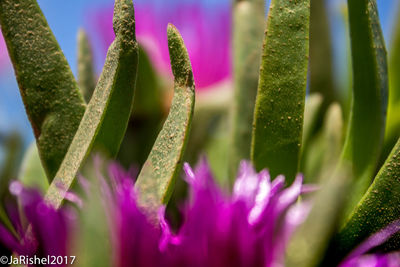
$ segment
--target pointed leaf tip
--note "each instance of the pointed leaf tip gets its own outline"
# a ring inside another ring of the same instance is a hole
[[[134,12],[134,8],[132,0],[116,0],[114,7],[113,26],[114,32],[116,36],[120,36],[124,41],[133,42],[135,39],[135,25]]]
[[[174,91],[174,95],[168,116],[139,175],[135,185],[139,193],[139,204],[146,209],[149,213],[151,220],[155,222],[158,220],[157,212],[160,207],[167,204],[171,196],[174,187],[175,179],[180,171],[191,125],[194,110],[195,92],[191,66],[186,48],[178,31],[174,26],[168,25],[168,39],[172,70],[175,77]]]
[[[188,53],[181,35],[178,30],[174,25],[168,24],[167,32],[168,34],[168,43],[171,65],[172,71],[175,78],[176,83],[181,86],[192,87],[194,84],[192,69]]]

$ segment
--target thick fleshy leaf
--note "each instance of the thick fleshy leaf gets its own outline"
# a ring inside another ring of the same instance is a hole
[[[336,165],[339,160],[342,146],[343,146],[344,133],[343,116],[341,106],[337,103],[332,103],[327,110],[324,121],[323,130],[323,134],[325,142],[324,146],[325,150],[322,167],[321,168],[322,170],[327,169],[332,166]]]
[[[385,135],[385,141],[382,155],[381,159],[385,160],[394,146],[400,134],[400,67],[400,6],[398,4],[397,19],[393,34],[392,41],[389,53],[389,96],[387,116],[387,121]]]
[[[250,159],[251,136],[255,102],[257,91],[263,35],[265,26],[265,5],[264,0],[248,0],[244,1],[235,1],[234,8],[233,53],[234,61],[234,89],[235,91],[231,110],[232,116],[232,133],[231,141],[232,143],[229,164],[229,169],[230,177],[234,179],[239,162],[244,159]]]
[[[304,116],[303,133],[302,141],[303,143],[302,152],[306,148],[306,144],[310,139],[312,135],[315,130],[316,124],[317,124],[318,116],[320,112],[323,100],[323,96],[319,93],[311,93],[307,98],[305,104]]]
[[[75,134],[85,110],[85,104],[69,66],[61,50],[42,13],[36,0],[5,0],[0,2],[0,20],[1,28],[16,75],[23,101],[34,132],[44,168],[50,181],[53,179],[62,161]]]
[[[309,66],[310,73],[309,82],[310,92],[319,92],[323,97],[324,103],[322,111],[325,112],[331,102],[336,100],[337,96],[336,96],[333,72],[333,60],[331,38],[331,33],[328,20],[329,18],[326,8],[326,1],[320,0],[311,0],[310,19],[310,68]],[[321,112],[320,117],[324,115]]]
[[[260,76],[254,116],[254,126],[252,139],[251,158],[257,170],[269,168],[272,178],[280,174],[285,174],[288,183],[292,182],[299,167],[299,158],[302,139],[303,121],[308,61],[309,17],[310,0],[291,1],[287,0],[272,0],[270,7],[265,35],[264,47],[260,71]]]
[[[332,103],[329,107],[324,117],[323,124],[321,131],[316,134],[309,144],[303,160],[304,164],[303,169],[307,182],[315,183],[319,181],[321,177],[322,177],[331,171],[334,166],[338,163],[343,143],[343,121],[341,107],[336,103]]]
[[[384,136],[387,101],[387,72],[386,53],[385,46],[379,22],[378,12],[375,0],[361,1],[354,1],[348,0],[351,42],[353,73],[353,98],[348,130],[344,147],[341,158],[342,162],[348,162],[352,164],[354,184],[350,197],[347,215],[357,203],[365,192],[372,181],[379,157]]]
[[[99,150],[109,156],[116,156],[127,126],[131,111],[135,86],[138,60],[138,45],[135,39],[135,30],[134,11],[132,1],[128,0],[116,0],[115,4],[113,25],[116,37],[109,49],[104,67],[98,83],[67,154],[49,189],[46,196],[47,200],[57,207],[61,204],[66,190],[70,187],[82,163],[92,148]]]
[[[332,243],[329,255],[326,262],[332,262],[334,258],[338,261],[364,240],[374,233],[384,228],[392,222],[400,218],[400,179],[400,165],[399,161],[400,157],[400,138],[395,147],[392,151],[389,157],[377,175],[373,183],[368,190],[349,218],[345,225]],[[391,241],[390,247],[400,249],[400,235],[396,235]]]
[[[22,155],[23,145],[22,138],[17,132],[13,132],[4,138],[3,148],[4,154],[4,159],[0,166],[0,202],[4,200],[5,196],[9,194],[9,189],[8,191],[9,184],[11,180],[16,178],[19,164]]]
[[[141,48],[139,42],[139,60],[135,95],[132,113],[124,139],[121,145],[118,154],[117,160],[126,167],[133,163],[140,166],[145,162],[160,129],[167,115],[165,111],[165,103],[162,103],[169,97],[164,97],[164,93],[161,80],[153,66],[145,49]]]
[[[299,267],[303,266],[307,267],[312,266],[317,266],[329,244],[329,240],[334,233],[340,219],[341,211],[345,203],[345,197],[348,191],[350,182],[348,175],[349,171],[344,168],[339,170],[333,171],[333,175],[331,174],[327,181],[318,192],[313,201],[314,205],[310,213],[305,221],[296,232],[288,246],[286,262],[288,267],[294,266]]]
[[[78,33],[78,84],[82,94],[84,98],[87,103],[90,101],[91,97],[96,86],[96,78],[94,66],[93,55],[92,47],[86,33],[83,29],[80,29]]]
[[[194,107],[195,89],[191,65],[188,54],[183,41],[178,31],[171,23],[168,27],[168,43],[172,70],[175,80],[174,96],[169,114],[159,135],[140,173],[137,181],[135,185],[139,192],[139,203],[146,208],[156,217],[160,206],[167,203],[171,195],[174,184],[174,179],[181,169],[182,160],[189,134]]]
[[[22,184],[28,188],[32,188],[39,189],[43,194],[47,191],[49,184],[45,172],[41,163],[38,150],[35,141],[29,147],[25,153],[19,173],[18,178],[22,183]]]
[[[20,161],[20,157],[22,153],[23,146],[21,138],[18,133],[14,132],[8,136],[4,137],[3,145],[4,153],[4,159],[0,167],[0,224],[4,225],[8,229],[11,231],[14,231],[11,221],[6,212],[5,206],[4,204],[8,201],[7,197],[9,196],[9,184],[11,180],[16,178],[17,174],[17,169]]]

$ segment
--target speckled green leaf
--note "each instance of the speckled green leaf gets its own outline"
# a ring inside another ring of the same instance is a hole
[[[288,184],[293,180],[298,169],[299,163],[299,157],[302,139],[303,119],[307,74],[308,58],[309,14],[309,0],[272,0],[269,11],[260,71],[260,76],[254,116],[254,126],[252,139],[251,158],[257,170],[268,168],[273,178],[282,173],[286,176]]]
[[[116,0],[115,4],[113,24],[116,37],[109,49],[104,67],[98,83],[67,154],[48,191],[46,197],[51,203],[57,207],[61,204],[65,190],[69,188],[75,177],[81,164],[92,148],[99,150],[109,156],[115,156],[124,135],[131,111],[135,85],[138,60],[138,45],[135,39],[135,26],[133,5],[131,0]]]
[[[232,141],[229,163],[229,176],[234,178],[240,161],[244,159],[250,159],[251,136],[255,102],[257,91],[262,43],[265,24],[265,5],[264,0],[247,0],[243,1],[236,1],[234,5],[234,16],[233,47],[234,69],[234,100],[231,108],[232,120],[231,143]]]
[[[94,66],[94,63],[92,47],[86,33],[83,29],[80,29],[78,33],[78,84],[86,102],[89,102],[94,90],[96,86],[96,78]]]
[[[376,2],[375,0],[355,1],[348,1],[351,40],[353,73],[353,95],[352,106],[346,139],[342,156],[342,160],[352,164],[354,184],[349,200],[348,213],[355,206],[365,192],[372,181],[379,157],[384,136],[387,101],[387,73],[386,52],[378,16]]]
[[[68,64],[36,1],[32,0],[1,0],[0,5],[0,20],[1,28],[16,75],[23,101],[35,135],[41,159],[49,180],[52,180],[62,161],[75,134],[85,110],[85,104]]]
[[[400,218],[400,138],[392,151],[389,157],[377,175],[374,181],[343,227],[332,243],[329,255],[325,261],[334,263],[340,260],[355,247],[372,234],[383,228],[393,221]],[[391,242],[390,246],[396,249],[400,249],[400,235],[398,234]]]
[[[173,189],[174,183],[174,179],[181,170],[182,160],[186,145],[193,115],[195,94],[194,89],[194,83],[191,65],[184,43],[177,29],[173,25],[168,25],[168,43],[172,69],[175,79],[175,86],[173,99],[169,114],[159,135],[139,175],[136,185],[140,193],[139,203],[148,209],[150,213],[156,214],[160,205],[167,204]]]

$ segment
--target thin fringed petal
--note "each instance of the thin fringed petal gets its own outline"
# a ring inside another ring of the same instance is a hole
[[[161,266],[160,261],[161,257],[158,245],[161,234],[159,229],[150,222],[145,213],[137,205],[137,194],[134,189],[132,177],[128,175],[124,170],[115,164],[111,164],[109,170],[112,188],[105,182],[101,183],[102,191],[109,202],[104,204],[107,209],[107,213],[111,214],[110,224],[116,251],[116,258],[117,262],[115,266],[141,266],[156,267]]]
[[[10,184],[10,193],[17,197],[25,218],[21,218],[17,215],[18,211],[18,206],[10,207],[8,210],[13,225],[19,236],[15,236],[2,227],[0,227],[0,239],[5,246],[20,255],[26,255],[31,256],[35,255],[44,257],[47,256],[66,256],[70,233],[74,223],[74,217],[69,215],[66,210],[57,210],[45,202],[43,198],[38,191],[24,188],[20,182],[15,181]],[[22,224],[22,220],[26,220],[26,223]]]
[[[348,255],[345,260],[341,263],[340,267],[359,267],[363,266],[380,267],[384,267],[399,266],[400,262],[400,252],[387,254],[363,255],[373,248],[378,246],[382,244],[388,240],[392,236],[400,231],[400,220],[396,220],[390,224],[385,228],[376,233],[371,236]]]

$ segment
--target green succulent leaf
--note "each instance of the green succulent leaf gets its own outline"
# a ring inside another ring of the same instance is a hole
[[[195,88],[191,66],[188,54],[183,41],[178,31],[173,25],[168,25],[168,43],[172,69],[175,80],[174,96],[172,102],[169,114],[141,171],[135,186],[140,193],[140,197],[139,201],[141,205],[148,209],[149,213],[156,214],[160,206],[167,204],[172,192],[175,178],[180,171],[183,157],[190,130],[194,107],[195,92]]]
[[[234,99],[231,111],[232,121],[231,141],[232,143],[229,164],[230,177],[236,177],[236,171],[240,161],[244,159],[250,159],[251,136],[252,132],[252,125],[254,114],[254,107],[257,91],[263,35],[265,26],[265,5],[264,0],[247,0],[245,1],[236,1],[234,8],[233,54],[234,62]]]
[[[304,163],[303,170],[305,177],[305,181],[308,183],[315,183],[323,177],[327,175],[338,162],[340,157],[341,150],[343,143],[343,122],[342,111],[340,105],[334,102],[328,108],[323,121],[324,122],[322,128],[314,137],[310,142],[304,157]]]
[[[332,166],[335,166],[338,162],[340,157],[341,149],[343,145],[344,133],[343,129],[344,127],[343,119],[343,115],[341,107],[338,103],[334,102],[329,107],[326,112],[324,122],[323,128],[324,146],[323,144],[324,150],[323,162],[321,166],[321,170],[328,169]]]
[[[62,202],[65,190],[68,190],[76,175],[82,163],[92,148],[98,150],[111,157],[116,156],[127,126],[131,112],[135,87],[139,48],[135,38],[135,26],[133,5],[131,0],[116,0],[115,3],[113,24],[116,37],[108,51],[106,61],[101,76],[74,138],[63,162],[47,192],[46,199],[55,206],[59,207]]]
[[[307,98],[305,104],[304,114],[303,133],[302,139],[303,145],[302,150],[304,150],[306,146],[306,143],[311,139],[312,135],[315,130],[318,119],[318,116],[320,112],[323,101],[323,96],[319,93],[311,93]]]
[[[23,144],[21,136],[17,132],[13,132],[5,137],[4,144],[4,160],[0,167],[0,204],[4,200],[7,195],[9,195],[9,185],[10,181],[16,177],[19,164],[23,148]]]
[[[323,97],[324,103],[320,117],[325,112],[329,104],[337,98],[335,88],[333,73],[333,68],[331,38],[330,34],[331,34],[326,7],[326,1],[320,0],[311,0],[310,19],[310,58],[309,67],[310,73],[309,82],[310,92],[319,92]]]
[[[329,256],[326,261],[332,263],[340,260],[359,244],[372,234],[382,229],[389,224],[400,217],[400,160],[400,138],[390,155],[378,173],[373,183],[354,210],[352,214],[333,241],[329,250]],[[400,237],[398,234],[395,239],[391,241],[394,248],[400,249]]]
[[[96,77],[94,65],[94,61],[92,47],[86,33],[83,29],[80,29],[78,33],[78,84],[84,98],[87,103],[90,101],[91,97],[96,86]]]
[[[51,182],[62,161],[75,134],[85,110],[85,104],[73,75],[65,58],[38,5],[35,0],[5,0],[0,2],[0,20],[1,28],[16,75],[23,101],[35,135],[41,159],[48,178]]]
[[[17,174],[17,170],[23,146],[22,140],[20,136],[17,132],[14,132],[4,138],[4,144],[0,144],[4,146],[4,160],[0,166],[0,224],[4,225],[11,232],[16,235],[17,235],[14,227],[7,213],[6,209],[7,197],[10,195],[9,190],[9,185],[11,180],[15,178]]]
[[[302,137],[304,108],[307,74],[308,58],[309,14],[310,4],[309,0],[272,0],[268,17],[263,50],[258,89],[255,108],[253,133],[252,137],[251,158],[257,170],[269,168],[272,178],[283,173],[286,177],[289,184],[294,178],[299,166],[299,160]]]
[[[33,142],[29,147],[25,153],[22,163],[20,171],[18,177],[21,182],[26,186],[32,188],[39,189],[42,193],[46,192],[49,186],[49,182],[48,181],[44,170],[40,160],[39,153],[37,147],[36,142]]]
[[[351,41],[353,73],[353,98],[348,130],[341,158],[341,161],[352,164],[354,184],[350,197],[347,215],[361,198],[372,181],[379,157],[384,136],[387,101],[387,92],[388,88],[386,54],[385,46],[380,26],[377,8],[375,0],[361,1],[348,1]]]
[[[397,140],[400,135],[400,67],[400,5],[398,5],[397,18],[396,24],[394,28],[393,37],[389,53],[389,87],[389,97],[387,117],[387,121],[385,135],[385,141],[382,155],[381,159],[386,159],[392,149],[396,143]]]
[[[324,184],[315,197],[313,206],[310,213],[307,217],[306,221],[299,226],[291,240],[288,247],[286,261],[286,266],[291,267],[307,267],[318,266],[329,244],[329,240],[335,232],[338,221],[340,221],[341,211],[345,203],[345,196],[347,193],[350,185],[348,176],[349,172],[348,168],[344,168],[331,171]],[[336,166],[330,166],[334,168]]]

